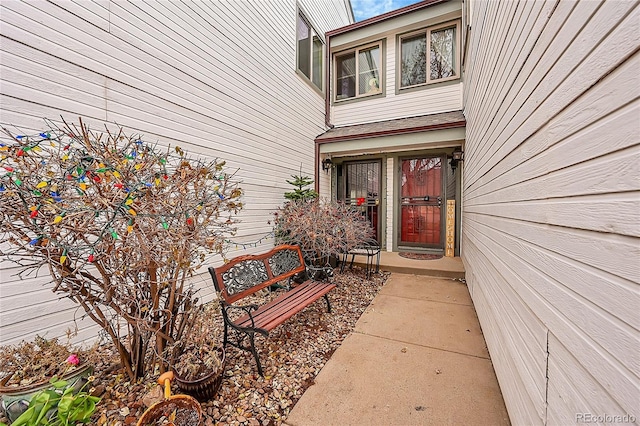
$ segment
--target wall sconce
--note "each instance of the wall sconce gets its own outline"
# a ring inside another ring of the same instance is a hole
[[[454,148],[456,149],[452,152],[452,156],[450,160],[450,164],[452,169],[454,170],[458,167],[458,162],[463,161],[464,161],[464,152],[459,148]]]
[[[328,172],[331,168],[333,163],[332,164],[332,160],[328,157],[322,161],[322,170],[328,173]]]

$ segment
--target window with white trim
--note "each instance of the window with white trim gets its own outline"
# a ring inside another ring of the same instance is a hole
[[[382,42],[378,42],[344,52],[341,52],[334,55],[335,72],[334,73],[335,100],[337,101],[374,95],[382,93]]]
[[[400,47],[399,64],[400,76],[399,80],[401,89],[459,78],[459,22],[454,22],[425,29],[400,37]]]
[[[313,83],[320,91],[324,91],[323,84],[323,71],[324,43],[320,37],[310,24],[308,20],[301,11],[298,11],[297,28],[297,69]]]

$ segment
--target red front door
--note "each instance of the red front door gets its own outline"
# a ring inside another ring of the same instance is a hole
[[[428,248],[443,248],[441,223],[442,219],[442,173],[443,157],[422,157],[420,158],[406,159],[402,160],[401,168],[401,214],[400,237],[399,245],[417,246]]]

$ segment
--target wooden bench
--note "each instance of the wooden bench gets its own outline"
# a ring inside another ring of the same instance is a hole
[[[305,263],[299,246],[291,245],[280,245],[266,253],[258,255],[248,255],[237,257],[219,268],[208,267],[215,287],[220,296],[224,325],[224,347],[228,343],[238,348],[252,353],[256,361],[259,374],[264,375],[255,345],[255,332],[267,336],[269,332],[292,316],[323,296],[327,304],[328,312],[332,310],[327,295],[336,285],[329,282],[308,280],[288,290],[265,305],[260,306],[253,304],[242,306],[234,303],[265,288],[284,280],[290,280],[293,276],[305,272]],[[229,338],[229,332],[234,332],[237,342],[232,342]],[[245,339],[249,339],[249,345],[245,344]],[[239,312],[234,315],[234,310]]]

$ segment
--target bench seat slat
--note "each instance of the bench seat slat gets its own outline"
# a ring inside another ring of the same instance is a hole
[[[261,307],[252,313],[255,322],[254,327],[270,331],[294,315],[332,290],[336,285],[331,283],[308,281],[287,292],[282,294],[269,303]],[[240,327],[251,327],[251,321],[248,315],[244,315],[233,322]]]
[[[335,284],[323,283],[307,283],[308,290],[299,292],[295,297],[285,298],[278,303],[273,305],[272,309],[266,310],[262,322],[264,322],[266,329],[269,331],[276,327],[298,312],[302,310],[326,294],[335,287]]]

